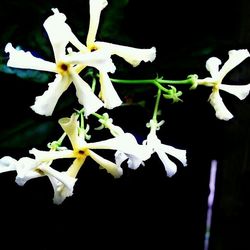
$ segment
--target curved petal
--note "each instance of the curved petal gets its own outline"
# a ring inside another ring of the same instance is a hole
[[[107,72],[114,73],[116,69],[116,68],[111,58],[111,56],[108,52],[101,49],[99,49],[92,52],[83,53],[81,52],[73,52],[63,57],[62,60],[63,62],[71,64],[81,64],[85,66],[93,67],[99,70],[103,70]]]
[[[216,57],[213,57],[209,58],[206,62],[206,68],[210,73],[213,79],[216,79],[218,75],[219,71],[219,65],[221,65],[221,63],[222,63],[220,59]]]
[[[75,86],[76,90],[76,93],[79,103],[83,105],[84,107],[84,116],[88,116],[93,113],[100,109],[102,106],[103,108],[103,103],[94,93],[90,87],[79,75],[74,72],[72,72],[71,77],[72,75],[73,82]]]
[[[95,161],[103,168],[107,170],[107,172],[113,175],[115,179],[116,178],[120,178],[123,173],[123,172],[122,168],[118,166],[112,162],[102,157],[94,152],[90,150],[89,151],[89,156]]]
[[[9,156],[5,156],[1,158],[0,161],[0,173],[11,171],[12,171],[16,170],[16,166],[17,160],[16,160],[13,158]]]
[[[221,84],[220,86],[220,90],[223,90],[231,94],[236,96],[237,97],[241,100],[245,99],[248,95],[250,91],[250,84],[244,85],[231,85]]]
[[[213,107],[215,111],[215,114],[218,119],[227,121],[234,117],[233,116],[230,112],[226,107],[224,104],[222,99],[219,93],[219,91],[214,91],[210,94],[209,101],[210,103]]]
[[[79,146],[78,134],[78,130],[79,124],[77,119],[78,119],[77,115],[74,113],[73,113],[70,118],[63,118],[59,119],[59,123],[62,128],[67,135],[69,139],[74,150],[77,150]]]
[[[175,163],[169,159],[167,155],[162,151],[160,150],[156,150],[156,152],[163,164],[168,177],[172,177],[177,171],[177,167]]]
[[[69,77],[65,77],[61,75],[57,74],[55,80],[47,85],[50,87],[42,94],[44,95],[38,96],[36,97],[34,105],[31,106],[31,109],[37,113],[41,115],[50,116],[53,112],[56,105],[61,95],[66,91],[69,86],[71,82],[71,80]]]
[[[5,48],[5,52],[10,54],[9,55],[9,59],[7,63],[7,66],[12,67],[24,69],[28,69],[45,71],[52,72],[56,73],[56,64],[51,62],[46,61],[40,58],[33,56],[30,52],[26,52],[22,50],[15,49],[12,45],[11,43],[8,43]]]
[[[122,100],[121,100],[112,83],[107,73],[108,72],[100,71],[100,80],[101,88],[99,96],[103,100],[104,104],[104,107],[108,109],[112,109],[122,104]]]
[[[95,42],[96,47],[99,49],[103,49],[108,51],[112,55],[116,55],[121,57],[129,63],[134,67],[138,66],[142,61],[146,62],[150,61],[151,62],[155,60],[156,56],[156,48],[152,47],[148,49],[143,49],[126,46],[113,44],[112,43],[102,42]]]
[[[90,20],[89,27],[86,44],[87,44],[87,47],[91,49],[92,46],[95,41],[100,19],[101,12],[107,5],[109,3],[105,0],[90,0],[89,2],[90,16]]]
[[[166,153],[170,155],[171,155],[179,160],[183,165],[183,166],[187,166],[186,150],[180,149],[175,148],[175,147],[163,144],[162,143],[161,148],[165,153]]]
[[[42,163],[40,163],[36,160],[28,157],[23,157],[19,159],[16,165],[17,175],[15,181],[18,185],[22,186],[29,180],[44,176],[38,170],[37,172],[37,167]],[[45,164],[47,164],[46,162]]]
[[[125,134],[118,135],[117,137],[97,142],[87,143],[87,147],[90,149],[105,149],[116,150],[124,153],[128,155],[133,155],[142,160],[146,160],[150,158],[151,154],[151,150],[149,150],[149,147],[142,145],[138,144],[135,138],[132,134],[128,133],[123,133]]]
[[[230,50],[228,54],[229,54],[229,58],[224,64],[219,72],[219,73],[218,77],[220,81],[224,78],[226,74],[234,68],[248,57],[250,56],[249,51],[246,49],[241,49],[239,50]]]
[[[77,179],[70,176],[68,176],[66,172],[60,172],[50,167],[47,167],[41,166],[38,168],[48,176],[50,180],[54,190],[54,194],[53,201],[55,204],[61,204],[65,199],[66,198],[73,195],[73,191],[75,183],[77,180]]]
[[[46,161],[50,161],[58,159],[71,158],[75,158],[75,154],[74,154],[73,150],[69,150],[53,151],[46,151],[38,150],[34,148],[30,150],[29,153],[34,155],[36,159],[36,160],[46,162]]]

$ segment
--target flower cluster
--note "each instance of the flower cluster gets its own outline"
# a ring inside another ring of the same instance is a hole
[[[59,119],[59,124],[62,130],[62,135],[59,139],[48,144],[48,150],[41,150],[33,148],[28,152],[34,157],[23,157],[17,160],[10,156],[3,156],[0,160],[0,172],[16,171],[16,183],[21,186],[31,179],[47,176],[51,182],[54,192],[53,202],[60,205],[66,198],[72,195],[78,172],[85,163],[86,158],[90,158],[115,178],[119,178],[123,173],[123,164],[127,162],[127,167],[135,170],[149,160],[154,153],[160,158],[169,177],[173,176],[177,170],[177,163],[187,167],[186,150],[167,145],[161,142],[156,133],[165,121],[158,122],[160,98],[171,99],[175,102],[180,101],[181,91],[177,91],[173,84],[191,84],[191,90],[201,86],[213,87],[208,100],[215,110],[216,118],[223,120],[228,120],[234,118],[223,102],[219,90],[225,91],[236,96],[241,100],[249,94],[250,84],[233,86],[223,84],[222,81],[226,74],[244,60],[249,57],[249,53],[246,49],[229,51],[229,59],[219,71],[219,66],[221,62],[216,56],[207,60],[206,67],[212,76],[200,80],[197,75],[188,76],[187,79],[178,81],[166,80],[161,77],[147,80],[121,80],[113,79],[109,76],[117,70],[112,58],[113,55],[119,56],[135,68],[142,62],[153,62],[156,57],[156,48],[136,48],[96,40],[101,13],[108,4],[106,0],[89,0],[90,20],[86,43],[80,41],[66,22],[66,16],[56,8],[52,9],[53,14],[47,18],[43,24],[53,49],[54,62],[36,57],[31,52],[16,48],[10,43],[6,44],[5,51],[10,56],[6,66],[22,69],[30,69],[50,72],[55,74],[54,80],[48,84],[48,88],[41,96],[37,96],[31,109],[39,115],[51,116],[62,95],[69,87],[73,83],[78,101],[82,107],[80,111],[76,111],[70,116]],[[125,131],[119,126],[113,124],[113,120],[107,112],[101,114],[97,113],[103,109],[111,110],[119,106],[123,103],[112,82],[132,84],[154,84],[158,90],[152,118],[146,125],[149,129],[149,133],[140,145],[134,135]],[[96,130],[109,129],[110,137],[100,141],[92,141],[89,132],[89,124],[85,124],[89,116],[97,117],[100,127]],[[59,159],[72,159],[71,165],[64,171],[55,170],[54,162]],[[85,81],[80,72],[88,72],[91,68],[97,73],[93,76],[93,82]],[[97,151],[110,150],[114,151],[113,159],[107,159]],[[69,146],[65,143],[64,139],[68,139]],[[95,86],[97,81],[100,86]]]

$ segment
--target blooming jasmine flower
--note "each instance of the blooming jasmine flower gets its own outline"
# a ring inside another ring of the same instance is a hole
[[[229,51],[229,58],[219,70],[219,65],[221,64],[221,60],[216,57],[212,57],[207,60],[206,65],[207,70],[210,72],[211,76],[204,79],[197,79],[197,83],[201,85],[208,86],[212,87],[212,92],[209,97],[209,103],[214,107],[216,118],[227,121],[234,117],[227,108],[224,103],[220,95],[219,90],[225,91],[235,96],[241,100],[245,99],[248,95],[250,90],[250,84],[242,85],[231,85],[223,84],[222,81],[228,72],[234,68],[244,60],[249,57],[249,51],[246,49],[241,49],[239,50],[233,50]]]
[[[53,187],[54,191],[54,195],[53,202],[56,204],[61,204],[65,198],[72,195],[73,191],[74,185],[77,179],[68,175],[66,172],[61,172],[57,171],[50,167],[51,161],[38,161],[35,159],[28,157],[23,157],[18,160],[8,156],[6,156],[0,159],[0,172],[3,172],[16,170],[17,174],[15,180],[18,185],[22,186],[28,181],[35,178],[46,176],[48,177]]]
[[[57,151],[42,151],[35,149],[30,150],[30,153],[35,155],[35,158],[39,161],[49,161],[57,159],[68,158],[73,158],[75,159],[69,168],[68,167],[67,173],[70,176],[75,177],[87,158],[89,156],[103,168],[107,170],[108,173],[112,174],[115,178],[119,178],[122,174],[122,169],[112,162],[106,159],[95,153],[92,149],[97,149],[98,145],[94,144],[92,145],[86,142],[83,136],[79,132],[78,115],[74,114],[69,118],[63,118],[58,121],[64,131],[67,135],[70,141],[72,146],[72,150],[68,149]],[[119,147],[119,142],[113,141],[113,147]],[[106,145],[104,140],[102,146]],[[109,144],[107,147],[109,148]]]
[[[99,25],[100,17],[102,10],[107,6],[108,2],[105,0],[89,0],[90,10],[90,17],[89,28],[87,37],[86,42],[86,46],[90,51],[97,50],[103,50],[108,52],[108,57],[115,55],[121,57],[131,64],[134,67],[139,65],[141,61],[148,62],[148,61],[152,62],[156,56],[156,48],[154,47],[147,49],[142,49],[119,45],[111,43],[105,42],[96,41],[96,36]],[[102,68],[98,68],[99,72],[100,80],[101,87],[99,97],[103,100],[105,108],[112,109],[122,104],[122,101],[116,91],[108,75],[109,72]]]
[[[66,46],[70,41],[81,50],[85,50],[85,46],[81,44],[73,34],[69,26],[65,22],[66,18],[64,14],[60,13],[57,9],[53,9],[54,14],[47,19],[44,23],[44,26],[48,34],[54,53],[55,63],[44,60],[33,56],[30,52],[26,52],[13,48],[11,43],[6,44],[5,52],[9,54],[9,59],[7,65],[11,67],[26,69],[41,70],[56,73],[55,80],[49,84],[48,90],[42,95],[37,97],[35,103],[31,107],[36,113],[48,116],[52,114],[59,98],[68,88],[73,80],[76,89],[76,93],[79,103],[83,105],[85,110],[85,117],[94,112],[95,112],[104,105],[100,99],[95,95],[88,84],[78,75],[79,65],[75,65],[73,56],[67,57],[66,54]],[[95,62],[98,67],[107,59],[103,57],[103,53],[97,52],[93,53],[87,52],[82,58],[81,63],[83,64],[82,69],[88,65],[95,66]],[[106,63],[105,71],[114,71],[114,66]],[[107,65],[111,67],[109,70]]]
[[[150,132],[147,137],[147,138],[144,142],[144,144],[148,146],[151,149],[152,153],[156,152],[158,156],[164,165],[167,175],[167,176],[171,177],[176,173],[177,169],[177,167],[175,163],[171,160],[168,158],[167,154],[172,156],[176,158],[185,166],[187,165],[186,152],[186,150],[178,149],[172,146],[166,145],[161,143],[156,134],[156,130],[158,130],[160,126],[163,122],[159,123],[152,119],[148,124],[150,128]]]

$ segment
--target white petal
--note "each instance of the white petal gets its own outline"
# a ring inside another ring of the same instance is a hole
[[[162,143],[161,147],[164,152],[170,155],[171,155],[179,160],[183,165],[183,166],[187,166],[186,150],[180,149],[175,148],[175,147],[163,144]]]
[[[100,85],[101,83],[100,97],[103,101],[104,103],[104,107],[108,109],[112,109],[121,105],[122,103],[122,101],[116,91],[107,73],[103,71],[100,71]]]
[[[164,165],[165,169],[166,172],[168,177],[172,177],[177,171],[177,167],[175,163],[169,159],[167,155],[162,151],[160,150],[156,150],[156,152]]]
[[[147,62],[151,62],[155,60],[156,56],[156,48],[154,47],[147,49],[143,49],[126,46],[103,42],[95,42],[96,47],[109,51],[113,56],[113,54],[121,57],[129,63],[134,67],[138,66],[142,61]]]
[[[73,52],[63,57],[62,60],[63,62],[71,64],[82,64],[86,66],[93,67],[99,70],[102,70],[107,72],[114,73],[116,69],[115,65],[111,59],[111,55],[106,51],[101,49],[99,49],[92,52],[83,53],[81,52]]]
[[[120,167],[123,162],[128,159],[128,156],[127,155],[120,151],[116,151],[115,155],[115,159],[116,165]]]
[[[213,57],[209,58],[206,62],[206,68],[210,73],[213,79],[214,78],[216,79],[218,75],[219,71],[219,65],[221,65],[221,63],[222,63],[220,59],[216,57]]]
[[[139,158],[133,155],[128,155],[128,167],[131,169],[136,170],[140,165],[144,165],[144,162]]]
[[[229,71],[230,71],[243,61],[248,57],[250,56],[250,55],[247,49],[241,49],[239,50],[233,50],[229,51],[229,58],[224,64],[221,69],[219,73],[219,77],[221,81]]]
[[[48,17],[45,21],[43,25],[49,37],[53,49],[56,62],[66,53],[66,46],[68,43],[70,39],[71,34],[71,30],[69,26],[65,23],[66,20],[66,16],[62,13],[60,13],[56,8],[51,10],[55,13],[54,14]]]
[[[218,119],[227,121],[234,117],[233,116],[230,112],[226,107],[224,104],[222,99],[218,91],[214,91],[210,94],[209,101],[211,105],[212,105],[215,110],[216,113],[215,114]]]
[[[115,179],[116,178],[120,178],[123,173],[123,172],[122,168],[118,166],[112,162],[108,160],[107,160],[94,152],[90,150],[89,151],[89,156],[95,161],[103,168],[107,170],[107,172],[113,175]]]
[[[56,64],[51,62],[46,61],[40,58],[33,56],[30,52],[26,52],[22,50],[15,49],[12,45],[11,43],[8,43],[5,48],[5,52],[10,54],[9,55],[9,59],[7,63],[7,66],[12,67],[24,69],[29,69],[46,71],[51,72],[56,72]]]
[[[39,164],[40,164],[37,160],[27,157],[23,157],[19,159],[16,165],[17,175],[15,181],[18,185],[23,186],[27,181],[36,178],[44,176],[36,170]]]
[[[0,161],[0,173],[16,170],[16,166],[17,160],[16,160],[13,158],[9,156],[5,156],[1,158]]]
[[[225,91],[231,94],[236,96],[237,97],[241,100],[245,99],[248,95],[250,90],[250,84],[244,85],[231,85],[221,84],[220,87],[220,89]]]
[[[55,80],[47,85],[50,87],[42,94],[44,95],[38,96],[36,97],[34,105],[31,106],[31,109],[40,115],[51,116],[57,103],[59,98],[60,98],[64,91],[66,91],[69,86],[71,83],[71,79],[67,77],[63,77],[62,75],[57,74]]]
[[[92,46],[95,40],[97,31],[98,29],[100,19],[101,11],[107,6],[108,2],[105,0],[90,0],[89,2],[90,8],[89,6],[90,12],[90,19],[89,28],[88,32],[87,39],[86,43],[88,48]]]
[[[84,107],[84,115],[87,116],[95,112],[101,108],[102,106],[103,108],[103,103],[94,93],[88,84],[77,74],[72,72],[72,78],[76,89],[76,93],[79,103],[83,105]]]
[[[65,198],[73,195],[73,190],[75,183],[77,180],[77,179],[70,176],[65,172],[60,172],[50,167],[46,166],[40,166],[39,169],[45,173],[49,178],[52,184],[54,191],[54,195],[53,202],[56,204],[61,204],[64,200]]]
[[[59,123],[62,128],[67,135],[70,141],[73,148],[73,149],[77,150],[79,146],[78,133],[79,123],[77,119],[78,119],[78,117],[74,112],[69,119],[68,117],[67,117],[59,119]]]
[[[87,143],[87,147],[91,149],[108,149],[120,151],[128,155],[133,155],[142,160],[146,160],[150,158],[151,154],[151,152],[147,146],[138,144],[135,138],[132,134],[128,133],[124,133],[114,138],[97,142],[89,143]]]
[[[69,158],[74,158],[75,156],[73,151],[71,150],[53,151],[46,151],[38,150],[34,148],[30,150],[29,153],[34,155],[36,159],[36,160],[41,161],[50,161],[58,159]]]

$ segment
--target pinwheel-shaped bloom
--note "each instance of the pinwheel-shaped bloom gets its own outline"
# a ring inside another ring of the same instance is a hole
[[[207,60],[206,65],[207,70],[208,70],[212,76],[204,79],[198,79],[197,82],[198,84],[212,87],[212,92],[209,97],[209,101],[215,110],[215,114],[218,119],[229,121],[233,116],[227,108],[224,103],[220,95],[219,90],[225,91],[235,96],[241,100],[245,99],[249,93],[250,89],[250,84],[242,85],[231,85],[223,84],[222,81],[226,74],[238,65],[244,60],[249,57],[249,53],[247,49],[241,49],[239,50],[233,50],[229,51],[229,58],[219,70],[219,65],[221,64],[221,60],[216,57],[212,57]]]
[[[9,156],[6,156],[0,159],[0,172],[13,171],[17,171],[16,179],[16,183],[21,186],[22,186],[29,180],[40,177],[47,176],[52,184],[54,192],[53,202],[56,204],[61,204],[65,199],[67,197],[72,196],[73,192],[74,185],[77,179],[68,175],[66,172],[61,172],[57,171],[50,167],[51,161],[46,161],[42,162],[28,157],[23,157],[18,160],[16,160]]]
[[[70,176],[75,177],[80,169],[83,165],[85,161],[88,156],[98,163],[101,168],[106,169],[107,172],[111,174],[116,178],[118,178],[122,175],[123,171],[121,167],[97,154],[92,150],[104,149],[113,150],[117,150],[129,154],[134,155],[141,159],[145,159],[147,156],[145,152],[143,147],[135,142],[133,136],[127,133],[121,135],[114,138],[109,139],[97,142],[87,143],[82,135],[79,131],[79,124],[77,120],[78,116],[74,114],[69,118],[63,118],[59,120],[59,122],[62,128],[67,135],[70,141],[72,146],[72,150],[66,148],[59,151],[42,151],[35,149],[30,150],[30,153],[35,155],[36,160],[46,162],[58,159],[67,158],[73,158],[75,159],[70,167],[68,168],[67,173]]]
[[[172,146],[166,145],[161,143],[156,134],[156,130],[158,130],[160,125],[156,121],[152,120],[150,120],[149,124],[150,128],[150,132],[147,137],[147,138],[144,142],[144,144],[148,146],[152,151],[152,153],[156,152],[158,156],[162,162],[165,168],[166,172],[169,177],[173,176],[176,172],[177,170],[177,166],[173,161],[169,159],[168,155],[170,155],[176,158],[177,159],[185,166],[187,165],[186,152],[186,150],[178,149]]]
[[[53,50],[55,59],[55,63],[44,60],[33,56],[30,52],[26,52],[13,48],[11,43],[6,44],[5,52],[9,53],[9,59],[7,65],[11,67],[46,71],[56,73],[55,80],[49,84],[49,88],[43,95],[36,97],[35,103],[31,107],[36,113],[47,116],[51,115],[60,97],[68,88],[73,81],[76,89],[76,93],[79,103],[83,105],[85,110],[85,116],[97,111],[103,104],[101,100],[94,94],[90,87],[78,74],[84,67],[89,66],[101,68],[104,68],[106,72],[114,71],[115,67],[109,58],[105,55],[103,51],[98,51],[90,53],[85,46],[81,44],[72,32],[69,26],[65,23],[66,19],[65,15],[61,13],[56,9],[53,9],[54,14],[47,18],[47,19],[44,23],[44,27],[49,37]],[[82,56],[81,61],[82,65],[76,65],[75,62],[74,53],[69,57],[66,56],[66,47],[69,42],[76,46],[78,49],[88,51]],[[102,66],[103,63],[106,66]]]
[[[109,56],[116,55],[124,59],[134,67],[139,65],[141,61],[148,62],[148,61],[152,62],[156,56],[156,51],[155,47],[148,49],[142,49],[125,46],[104,42],[96,41],[96,36],[99,24],[101,12],[107,6],[108,2],[105,0],[89,0],[90,10],[90,17],[89,28],[86,42],[86,46],[89,51],[98,50],[103,50],[107,52]],[[103,101],[106,108],[111,109],[117,106],[121,105],[122,102],[115,89],[114,88],[112,83],[105,68],[99,68],[99,71],[101,88],[99,96]]]

